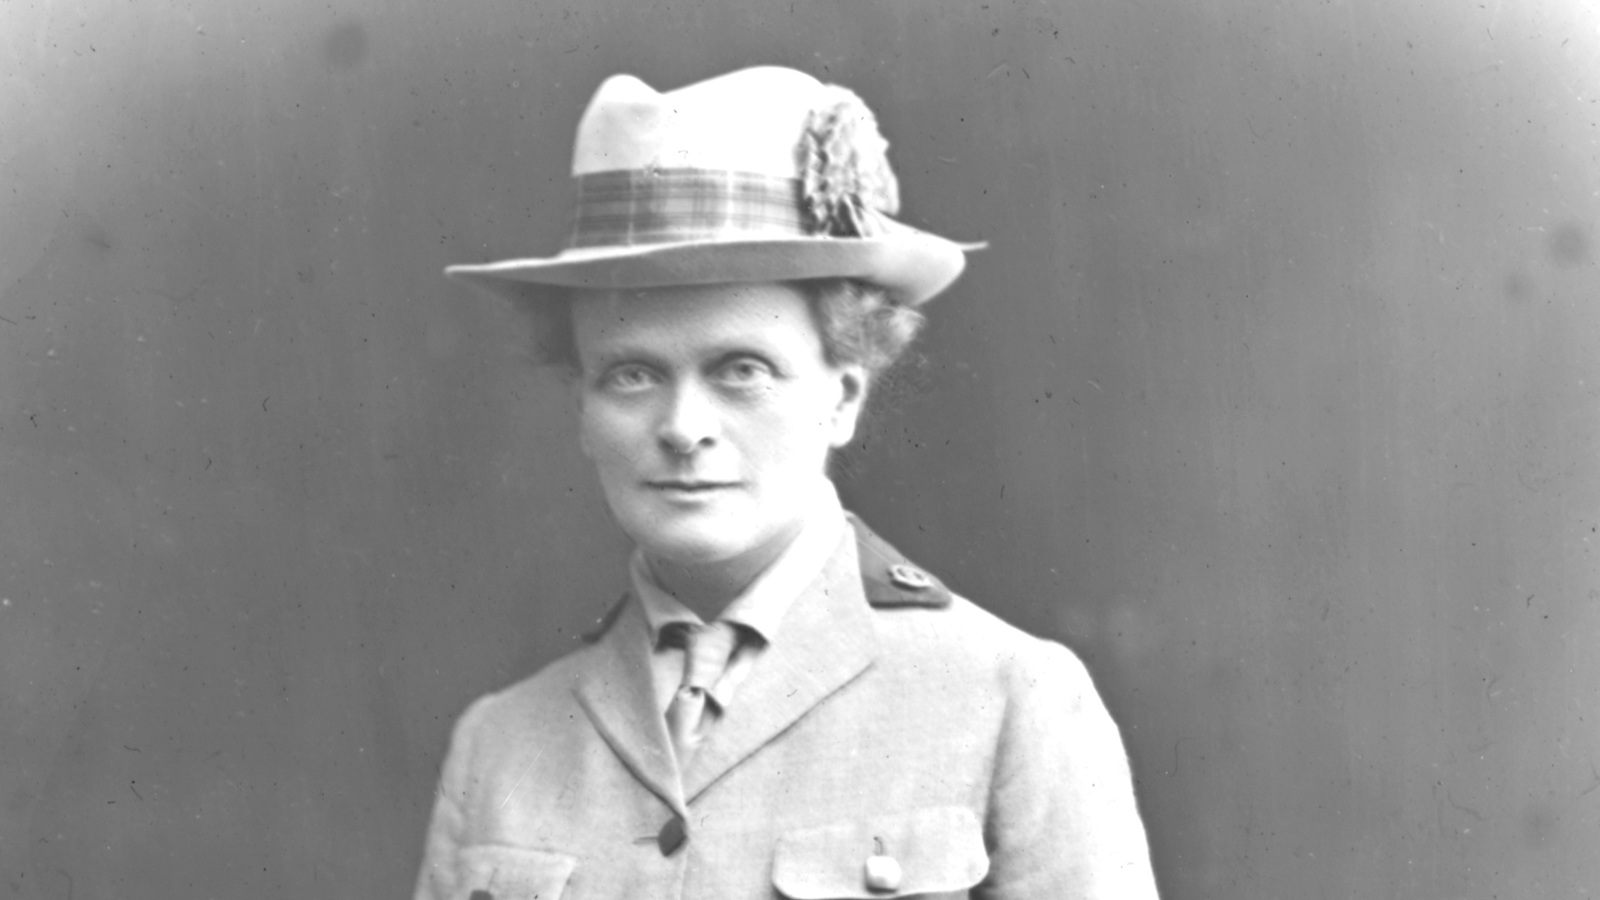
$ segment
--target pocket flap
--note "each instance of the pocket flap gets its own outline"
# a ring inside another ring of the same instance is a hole
[[[886,898],[928,893],[961,891],[976,885],[987,874],[989,863],[978,818],[968,807],[950,806],[875,817],[788,832],[779,838],[775,851],[773,884],[781,894],[794,900],[820,900],[824,898]],[[869,886],[867,862],[873,855],[891,857],[896,877]]]
[[[461,880],[454,900],[482,900],[484,893],[495,900],[553,900],[560,897],[576,865],[576,857],[557,852],[500,845],[477,845],[463,848],[459,858]]]

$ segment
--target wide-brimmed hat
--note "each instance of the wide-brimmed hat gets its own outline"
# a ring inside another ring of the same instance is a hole
[[[952,284],[965,265],[964,252],[982,245],[960,244],[889,218],[898,211],[898,188],[875,117],[855,93],[788,68],[762,67],[740,70],[662,94],[631,75],[616,75],[601,83],[579,124],[571,167],[576,193],[568,244],[555,255],[447,267],[446,274],[519,299],[543,294],[530,286],[625,288],[846,277],[881,286],[897,302],[916,306]]]

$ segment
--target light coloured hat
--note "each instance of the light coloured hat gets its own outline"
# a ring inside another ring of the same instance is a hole
[[[568,245],[555,255],[447,267],[446,274],[512,297],[529,297],[528,285],[594,288],[641,288],[694,284],[783,281],[833,277],[854,278],[886,288],[892,300],[910,305],[923,303],[950,285],[965,267],[964,252],[983,245],[960,244],[895,221],[899,192],[875,118],[856,94],[789,68],[761,67],[740,70],[662,94],[631,75],[616,75],[601,83],[579,124],[571,167],[576,193]]]

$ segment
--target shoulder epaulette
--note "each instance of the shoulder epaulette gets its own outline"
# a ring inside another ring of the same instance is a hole
[[[937,578],[909,561],[892,546],[872,531],[853,514],[846,515],[856,533],[859,562],[864,590],[869,604],[879,608],[915,607],[936,609],[947,607],[951,604],[951,593]]]
[[[610,607],[601,617],[594,628],[581,635],[582,640],[591,644],[597,643],[620,617],[630,598],[630,594],[624,593],[621,598]]]

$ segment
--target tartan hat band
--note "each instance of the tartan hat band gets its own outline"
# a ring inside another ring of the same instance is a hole
[[[568,249],[654,245],[686,242],[806,236],[814,233],[801,206],[801,181],[754,172],[695,169],[654,169],[618,170],[575,176],[576,193]]]

